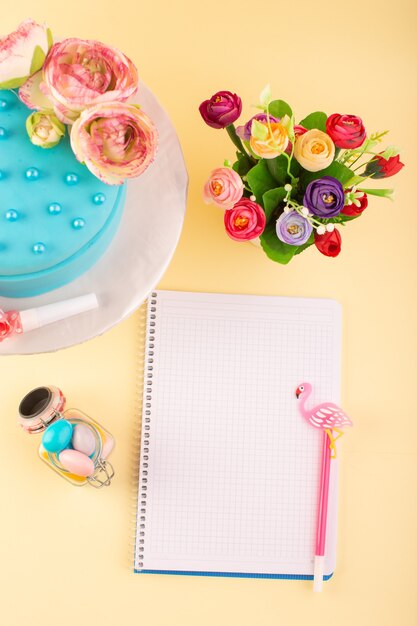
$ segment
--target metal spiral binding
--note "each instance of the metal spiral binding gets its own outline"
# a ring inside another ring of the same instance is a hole
[[[147,328],[144,381],[142,419],[141,467],[139,482],[139,497],[136,536],[136,540],[137,568],[142,570],[145,545],[147,492],[149,451],[149,445],[151,430],[150,424],[151,420],[152,398],[153,371],[155,340],[156,312],[157,296],[156,292],[152,292],[148,302]]]
[[[141,444],[142,416],[144,397],[144,374],[146,362],[147,310],[148,312],[148,304],[146,301],[140,308],[137,314],[138,318],[137,323],[138,327],[137,342],[135,348],[138,357],[135,389],[133,399],[133,414],[136,416],[132,423],[132,430],[130,434],[131,446],[129,458],[129,462],[131,478],[131,514],[129,522],[128,566],[129,570],[136,569],[137,557],[137,522],[138,506],[140,498],[139,483]]]

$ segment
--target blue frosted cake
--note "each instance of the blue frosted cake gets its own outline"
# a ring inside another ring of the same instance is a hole
[[[25,123],[29,111],[13,91],[0,89],[0,296],[15,297],[33,296],[59,287],[71,281],[91,267],[104,253],[114,237],[122,215],[125,200],[126,184],[119,186],[106,185],[93,175],[85,166],[78,162],[72,150],[67,136],[54,148],[45,150],[31,143],[26,132]]]
[[[54,43],[49,27],[29,19],[21,23],[16,30],[0,39],[0,296],[19,298],[38,295],[65,285],[89,269],[105,252],[114,237],[122,215],[126,193],[126,180],[140,176],[154,160],[158,144],[158,132],[154,123],[138,105],[129,101],[136,94],[139,82],[136,66],[127,56],[115,48],[94,40],[84,40],[73,37]]]

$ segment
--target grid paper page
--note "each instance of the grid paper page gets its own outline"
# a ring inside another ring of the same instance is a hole
[[[311,382],[314,390],[310,405],[326,400],[339,401],[340,372],[341,313],[339,304],[330,300],[189,293],[158,291],[155,296],[156,310],[152,336],[151,385],[148,389],[149,432],[142,434],[142,459],[139,496],[138,529],[135,569],[259,574],[312,575],[313,566],[321,452],[321,433],[305,421],[299,412],[294,390],[304,381]],[[333,572],[335,559],[337,461],[332,461],[325,574]]]

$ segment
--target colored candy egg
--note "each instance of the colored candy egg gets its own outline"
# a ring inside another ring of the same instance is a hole
[[[110,436],[107,436],[107,438],[104,443],[103,443],[101,456],[103,459],[107,459],[107,458],[112,451],[114,447],[114,438]]]
[[[78,476],[86,477],[91,476],[94,472],[94,463],[86,454],[74,449],[65,449],[60,452],[59,457],[59,461],[64,468],[69,472]]]
[[[84,424],[76,424],[73,429],[72,440],[72,445],[74,449],[85,454],[89,456],[94,453],[96,446],[96,440],[92,431],[89,427]]]
[[[43,434],[42,443],[46,451],[53,453],[57,453],[66,448],[71,440],[73,427],[72,427],[71,423],[66,420],[61,419],[50,425]]]

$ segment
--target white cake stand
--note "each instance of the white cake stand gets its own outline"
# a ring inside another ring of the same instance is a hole
[[[141,84],[137,101],[156,123],[159,133],[159,148],[155,161],[141,177],[128,181],[126,204],[120,226],[112,243],[102,258],[86,273],[64,287],[36,297],[17,299],[0,297],[0,309],[7,310],[14,309],[21,310],[46,304],[93,292],[98,296],[99,308],[25,334],[9,338],[0,343],[0,354],[30,354],[53,351],[80,343],[102,334],[127,317],[139,307],[161,278],[173,255],[181,232],[185,213],[188,177],[180,145],[174,129],[168,117],[151,91]]]

